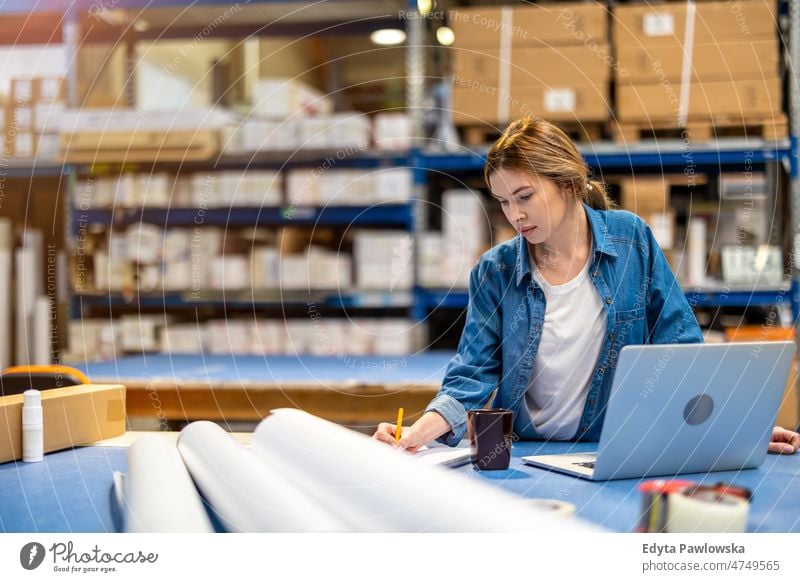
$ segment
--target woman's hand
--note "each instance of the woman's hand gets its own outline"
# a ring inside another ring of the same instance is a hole
[[[396,443],[395,434],[396,425],[391,423],[380,423],[372,438],[379,441],[404,449],[414,454],[420,447],[450,431],[450,426],[439,413],[431,411],[426,413],[411,426],[402,428],[400,441]]]
[[[771,453],[784,454],[794,454],[800,447],[800,434],[781,427],[774,427],[768,451]]]

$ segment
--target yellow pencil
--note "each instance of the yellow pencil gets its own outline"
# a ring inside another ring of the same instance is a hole
[[[402,425],[404,409],[402,407],[398,409],[398,414],[396,427],[395,434],[395,441],[398,443],[401,437]]]

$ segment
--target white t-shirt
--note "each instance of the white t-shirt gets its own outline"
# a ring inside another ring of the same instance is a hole
[[[591,252],[587,263],[575,278],[561,285],[550,285],[541,274],[531,256],[533,276],[542,288],[546,299],[546,309],[538,351],[526,394],[526,403],[537,432],[545,438],[559,440],[571,439],[576,434],[606,330],[606,315],[602,301],[592,282],[589,272]]]

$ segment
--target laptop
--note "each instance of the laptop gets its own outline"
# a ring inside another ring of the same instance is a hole
[[[711,344],[627,345],[620,350],[597,452],[530,456],[521,458],[524,463],[595,481],[757,468],[764,461],[795,350],[793,341]]]

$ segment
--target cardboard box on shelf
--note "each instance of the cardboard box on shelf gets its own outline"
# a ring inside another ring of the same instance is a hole
[[[407,168],[379,168],[371,175],[373,178],[373,200],[394,203],[400,203],[410,200],[414,195],[414,190],[413,175],[411,169]]]
[[[35,135],[35,146],[36,148],[35,157],[41,160],[53,160],[58,156],[59,139],[57,134],[44,133]]]
[[[495,86],[467,86],[456,84],[453,89],[452,103],[453,120],[456,124],[471,125],[484,123],[504,125],[510,120],[531,115],[539,115],[553,121],[571,122],[590,121],[605,121],[610,117],[609,107],[608,86],[604,84],[595,86],[552,86],[511,87],[509,95],[500,91]]]
[[[574,46],[554,47],[527,47],[514,50],[511,54],[511,60],[504,60],[499,49],[469,50],[453,49],[453,67],[454,75],[462,79],[478,81],[490,85],[500,86],[501,68],[506,68],[508,87],[540,85],[550,86],[579,84],[584,85],[605,84],[609,82],[611,77],[611,70],[606,58],[611,54],[609,45],[600,43],[591,47],[582,44]]]
[[[283,320],[273,320],[257,319],[250,330],[253,336],[251,343],[252,353],[256,355],[269,354],[284,354],[286,347],[286,330]]]
[[[711,120],[715,118],[726,118],[741,119],[744,124],[749,119],[757,119],[781,114],[782,98],[780,81],[777,77],[772,79],[698,82],[691,85],[687,110],[689,119]],[[676,117],[679,105],[679,87],[675,86],[673,91],[666,90],[662,85],[625,85],[617,87],[617,116],[622,121],[639,121],[662,120]]]
[[[251,103],[254,112],[260,116],[269,119],[285,119],[295,115],[307,116],[320,115],[328,115],[333,111],[332,100],[321,91],[295,79],[287,78],[265,78],[259,80],[252,86]]]
[[[17,131],[13,133],[9,132],[6,137],[6,145],[9,156],[21,158],[32,158],[36,151],[36,137],[34,133],[30,131]]]
[[[249,354],[253,352],[252,343],[252,320],[244,320],[224,319],[226,320],[211,320],[206,323],[206,336],[209,352],[216,355],[239,354]]]
[[[411,116],[405,113],[379,113],[373,116],[373,137],[375,147],[379,150],[403,150],[411,148],[413,144],[413,126]]]
[[[63,103],[38,103],[33,106],[33,127],[37,132],[42,133],[58,134],[60,126],[61,117],[65,111],[65,107]]]
[[[625,178],[620,181],[620,205],[622,209],[631,211],[643,217],[656,213],[670,212],[670,190],[672,182],[666,175],[655,175],[653,176],[641,176],[634,178]]]
[[[123,351],[128,352],[140,353],[145,352],[158,352],[160,345],[160,333],[167,320],[164,315],[124,315],[120,317],[119,324],[121,328],[121,346]]]
[[[246,290],[250,287],[250,264],[249,257],[244,255],[235,255],[230,254],[215,257],[212,261],[210,272],[210,287],[214,289],[229,291]]]
[[[776,39],[767,40],[724,42],[713,44],[694,44],[691,54],[691,82],[701,81],[759,79],[779,77],[779,60],[778,43]],[[652,46],[622,46],[617,49],[617,65],[615,69],[617,82],[625,84],[659,84],[665,80],[674,83],[680,83],[683,71],[683,61],[686,55],[683,47],[677,39],[671,38],[669,42]]]
[[[273,247],[256,246],[253,250],[250,257],[251,263],[251,275],[252,287],[255,289],[273,289],[278,288],[279,276],[279,254],[277,249]]]
[[[693,3],[693,9],[686,2],[649,5],[619,5],[614,8],[614,26],[613,35],[618,47],[656,44],[676,37],[683,40],[686,29],[687,14],[690,18],[694,9],[693,40],[698,44],[777,37],[777,15],[775,3],[763,0],[739,0],[735,2],[723,1]]]
[[[234,126],[226,128],[223,140],[223,147],[226,153],[232,154],[263,151],[294,151],[302,146],[298,136],[298,125],[299,119],[287,119],[278,121],[253,118],[249,118]]]
[[[605,7],[597,3],[587,3],[567,2],[542,6],[479,6],[448,11],[448,22],[455,34],[455,47],[498,47],[502,37],[507,37],[512,47],[516,47],[545,44],[550,45],[561,45],[580,44],[584,42],[604,42],[607,38],[607,12]]]
[[[361,230],[354,235],[353,246],[353,257],[356,279],[356,286],[360,289],[390,290],[409,289],[413,282],[413,247],[411,239],[408,233],[389,231],[365,231]]]
[[[27,132],[35,130],[34,117],[34,108],[29,105],[9,105],[6,110],[6,118],[8,122],[7,130],[10,135],[12,130],[19,132]]]
[[[121,385],[82,385],[42,390],[41,397],[44,431],[44,451],[47,453],[86,444],[121,435],[125,432],[125,387]],[[22,458],[22,416],[23,394],[0,397],[0,430],[4,436],[0,441],[0,463]]]
[[[207,348],[207,343],[205,329],[205,325],[196,323],[187,323],[183,324],[173,323],[168,325],[162,330],[161,337],[161,353],[170,354],[194,354],[203,353]]]
[[[412,331],[415,325],[411,320],[390,318],[388,319],[380,319],[374,321],[373,332],[373,352],[378,355],[391,356],[396,356],[408,354],[413,352],[413,341]]]
[[[66,101],[66,84],[63,77],[35,77],[32,83],[32,99],[34,103],[57,103],[64,104]]]
[[[9,101],[11,105],[29,105],[33,103],[34,94],[33,83],[33,79],[15,78],[11,80],[10,96]]]

